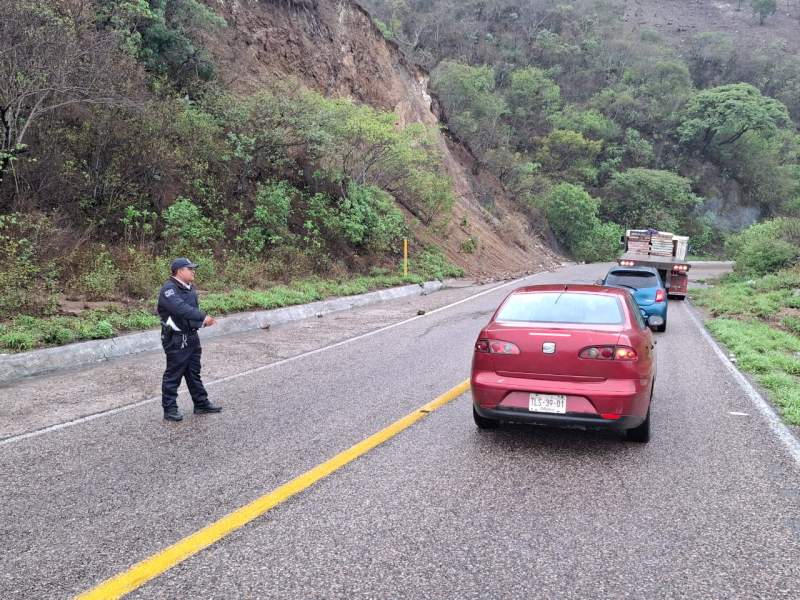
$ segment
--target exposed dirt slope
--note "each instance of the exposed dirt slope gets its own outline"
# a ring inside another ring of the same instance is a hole
[[[228,20],[229,28],[207,43],[221,63],[220,76],[230,89],[246,93],[271,84],[277,79],[293,77],[309,87],[327,95],[351,98],[380,109],[396,111],[400,124],[415,122],[439,125],[435,100],[428,94],[428,74],[406,61],[397,47],[384,39],[365,10],[350,0],[205,0]],[[440,142],[446,167],[453,179],[458,199],[451,223],[444,232],[433,232],[420,227],[416,233],[421,240],[437,243],[451,259],[473,275],[515,274],[550,267],[557,258],[542,240],[527,234],[524,217],[514,212],[511,202],[503,196],[501,186],[484,175],[473,176],[470,154],[441,135]],[[477,200],[477,189],[494,191],[495,216],[488,213]],[[470,237],[477,239],[477,250],[471,254],[463,252],[462,243]]]
[[[797,52],[800,48],[800,4],[795,0],[777,0],[777,14],[768,17],[764,25],[759,25],[759,18],[753,14],[749,0],[742,0],[739,11],[739,0],[627,0],[624,20],[628,30],[637,33],[643,28],[652,28],[663,34],[665,38],[674,42],[676,46],[682,47],[696,34],[706,32],[717,32],[729,34],[734,40],[739,50],[750,51],[779,44],[787,52]]]

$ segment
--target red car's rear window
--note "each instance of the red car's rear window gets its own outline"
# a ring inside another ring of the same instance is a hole
[[[496,320],[506,322],[562,323],[596,325],[618,325],[623,323],[623,310],[616,296],[586,293],[564,292],[532,292],[514,294],[508,298],[498,313]]]

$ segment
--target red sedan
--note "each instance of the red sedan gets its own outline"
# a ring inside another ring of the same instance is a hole
[[[526,286],[511,293],[498,309],[476,342],[471,376],[474,420],[479,428],[494,428],[501,420],[568,427],[605,429],[624,432],[630,441],[647,442],[650,436],[650,409],[655,377],[655,357],[652,329],[664,323],[659,317],[644,318],[634,299],[626,289],[592,285],[561,285]]]

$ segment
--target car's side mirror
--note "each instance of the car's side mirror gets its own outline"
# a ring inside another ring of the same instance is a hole
[[[647,325],[651,330],[655,330],[663,326],[665,322],[663,318],[656,315],[654,315],[647,318]]]

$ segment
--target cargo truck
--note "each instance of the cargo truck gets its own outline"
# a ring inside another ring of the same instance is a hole
[[[618,260],[619,266],[644,266],[656,268],[661,276],[664,285],[670,298],[684,299],[688,291],[688,273],[690,266],[686,260],[688,248],[688,237],[650,229],[651,230],[628,230],[622,239],[624,253]]]

